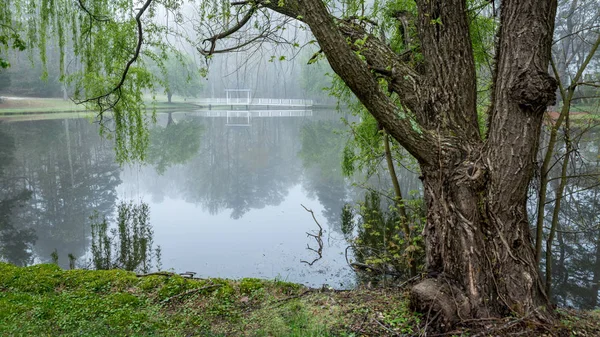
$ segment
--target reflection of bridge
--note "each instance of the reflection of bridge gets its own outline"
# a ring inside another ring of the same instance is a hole
[[[312,110],[255,110],[247,111],[237,110],[231,111],[217,110],[215,111],[198,111],[197,114],[204,117],[248,117],[252,118],[261,117],[293,117],[312,116],[313,114]]]
[[[227,118],[226,124],[229,126],[250,126],[252,118],[277,117],[297,117],[312,116],[313,114],[312,110],[259,110],[243,111],[239,110],[229,111],[220,111],[200,111],[196,112],[196,116],[207,117],[220,117]]]
[[[203,98],[194,100],[195,104],[206,106],[246,106],[284,106],[288,107],[301,106],[305,107],[314,105],[312,100],[296,99],[279,99],[269,98],[231,97],[226,98]]]

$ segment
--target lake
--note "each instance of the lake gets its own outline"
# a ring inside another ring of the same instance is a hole
[[[79,264],[85,266],[90,257],[90,217],[96,210],[102,216],[113,218],[118,201],[146,202],[149,206],[155,244],[162,247],[162,268],[178,272],[193,271],[200,277],[240,278],[245,277],[274,278],[316,286],[327,284],[337,288],[349,288],[355,283],[354,273],[347,263],[345,254],[347,243],[341,231],[340,211],[345,203],[359,201],[364,192],[341,174],[341,153],[349,135],[333,131],[344,128],[336,111],[316,110],[312,111],[246,113],[217,111],[179,112],[158,115],[158,123],[151,129],[147,163],[119,166],[115,161],[113,143],[98,136],[98,126],[85,119],[61,119],[0,123],[3,191],[4,198],[28,190],[32,194],[10,216],[15,227],[33,229],[37,238],[33,247],[33,261],[28,261],[20,249],[14,248],[15,262],[29,263],[49,262],[52,251],[57,250],[61,266],[68,267],[67,254],[75,255]],[[306,246],[316,247],[315,240],[306,235],[319,229],[302,204],[313,211],[317,220],[323,227],[323,257],[312,266],[305,264],[318,256]],[[405,189],[418,188],[418,182],[414,177]],[[387,182],[384,178],[380,183],[383,188]]]
[[[162,269],[178,272],[194,271],[197,277],[241,278],[246,277],[273,278],[315,286],[326,284],[336,288],[351,288],[358,280],[345,258],[354,259],[341,227],[341,210],[346,203],[355,204],[365,198],[364,177],[346,178],[341,173],[342,152],[350,136],[339,112],[327,110],[270,111],[205,111],[161,113],[151,131],[147,162],[120,166],[115,161],[113,142],[99,137],[98,126],[83,118],[38,120],[0,123],[0,224],[13,230],[0,232],[0,255],[17,264],[49,262],[52,251],[57,250],[61,267],[68,268],[68,253],[75,256],[80,267],[89,267],[91,241],[90,216],[96,212],[110,219],[114,219],[116,207],[121,201],[148,204],[154,233],[154,244],[162,248]],[[554,297],[560,305],[587,308],[597,307],[600,284],[600,187],[597,174],[600,163],[599,131],[575,126],[574,159],[569,168],[569,179],[561,209],[553,253]],[[323,257],[311,266],[300,261],[312,261],[318,255],[306,247],[317,248],[315,240],[305,234],[315,232],[319,227],[302,205],[312,210],[317,220],[323,227]],[[421,188],[417,175],[397,167],[404,196]],[[369,180],[369,186],[380,191],[390,191],[390,182],[384,169]],[[560,180],[552,179],[546,213],[548,227],[553,208],[553,193]],[[535,213],[538,177],[534,177],[530,199],[530,212]],[[559,175],[560,165],[553,165],[551,176]],[[556,159],[560,159],[564,149],[559,148]]]

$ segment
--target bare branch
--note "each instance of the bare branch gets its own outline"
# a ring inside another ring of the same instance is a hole
[[[585,86],[589,86],[593,87],[600,88],[600,83],[599,81],[595,81],[593,82],[579,82],[575,84],[578,86],[582,85]]]
[[[216,44],[218,40],[226,38],[237,32],[245,26],[249,21],[253,15],[256,11],[256,7],[251,7],[249,11],[245,15],[242,19],[237,22],[237,24],[230,28],[209,38],[204,40],[203,42],[210,42],[211,45],[208,51],[198,48],[199,52],[204,55],[211,55],[215,52]]]
[[[600,28],[600,25],[593,25],[595,26],[586,27],[581,29],[577,31],[563,36],[553,41],[553,44],[555,44],[566,38],[570,37],[574,35],[577,35],[585,31],[590,30],[596,29]]]
[[[307,249],[314,252],[318,254],[318,257],[316,258],[311,262],[305,261],[306,260],[302,260],[299,262],[305,263],[311,266],[316,262],[322,258],[323,242],[322,240],[323,230],[322,226],[320,225],[315,216],[313,211],[310,209],[301,204],[301,205],[307,212],[311,213],[313,219],[319,228],[318,234],[313,234],[306,232],[307,236],[310,237],[314,238],[318,245],[318,249],[311,248],[307,243]]]
[[[243,48],[248,46],[258,41],[259,40],[267,37],[267,33],[263,33],[241,44],[228,48],[221,49],[217,50],[215,48],[215,44],[216,40],[211,43],[211,50],[207,51],[197,46],[197,51],[201,54],[205,56],[209,56],[215,54],[221,53],[225,53],[237,51],[243,51]]]

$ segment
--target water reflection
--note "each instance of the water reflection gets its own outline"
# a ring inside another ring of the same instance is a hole
[[[178,125],[186,125],[190,128],[205,129],[203,133],[188,133],[178,132],[172,133],[179,141],[166,141],[161,137],[151,138],[151,149],[158,148],[164,153],[175,153],[182,150],[180,144],[190,144],[199,143],[198,150],[186,162],[175,165],[165,172],[160,166],[140,168],[142,176],[150,178],[140,182],[140,187],[152,195],[152,200],[159,201],[164,199],[167,192],[171,198],[180,199],[199,205],[205,210],[214,215],[227,210],[233,219],[239,219],[251,209],[260,209],[270,205],[279,205],[287,195],[289,189],[300,181],[302,166],[297,154],[300,149],[299,130],[304,121],[300,119],[266,119],[254,120],[251,128],[231,128],[225,118],[205,118],[194,115],[178,116],[181,120]]]
[[[114,160],[114,152],[111,144],[101,140],[96,127],[89,124],[88,120],[48,120],[12,123],[0,125],[1,132],[14,140],[14,149],[12,159],[6,161],[6,152],[2,151],[3,172],[2,197],[4,201],[13,199],[19,192],[28,194],[21,194],[18,208],[13,201],[10,213],[3,210],[3,217],[12,219],[10,224],[20,231],[33,229],[37,238],[36,244],[30,249],[26,249],[41,262],[49,260],[52,252],[57,249],[62,267],[68,266],[67,256],[70,252],[76,256],[84,255],[88,247],[89,227],[88,218],[95,209],[102,215],[111,216],[117,196],[115,188],[120,184],[120,171]],[[26,261],[25,255],[17,259],[14,254],[8,254],[6,259]],[[29,243],[33,243],[32,236],[25,237]],[[11,205],[10,201],[2,205]]]
[[[123,193],[143,195],[149,199],[157,242],[163,249],[163,260],[166,265],[181,270],[196,268],[200,274],[229,277],[277,277],[314,285],[328,283],[337,286],[352,284],[352,272],[346,265],[343,253],[345,242],[339,231],[339,212],[352,187],[340,174],[337,150],[343,146],[345,138],[330,131],[343,125],[336,121],[339,116],[330,112],[321,112],[319,117],[299,113],[283,114],[271,111],[269,116],[252,112],[248,125],[242,126],[240,121],[232,120],[232,114],[209,112],[181,114],[172,114],[173,123],[192,125],[204,130],[200,133],[178,134],[179,141],[164,142],[159,138],[151,138],[151,147],[158,147],[166,154],[178,149],[167,147],[193,143],[200,139],[198,152],[184,163],[173,163],[165,171],[156,166],[132,167],[124,171]],[[324,252],[324,259],[313,267],[301,264],[299,260],[312,260],[311,253],[305,249],[308,240],[305,233],[316,227],[309,214],[299,204],[304,204],[313,209],[326,228],[327,243]],[[330,158],[326,162],[310,163],[313,159],[304,154],[326,149]],[[305,131],[320,125],[328,125],[327,132],[317,135]],[[169,124],[161,120],[159,125]]]
[[[6,236],[10,242],[20,242],[21,255],[4,243],[2,254],[6,259],[25,264],[34,256],[37,262],[48,261],[56,248],[63,268],[68,266],[67,255],[71,253],[83,261],[89,249],[90,226],[88,217],[96,210],[103,216],[112,217],[117,199],[140,199],[149,203],[156,244],[163,246],[163,266],[179,271],[193,270],[204,276],[239,277],[253,276],[284,279],[315,285],[326,283],[339,287],[351,285],[353,278],[342,254],[346,243],[338,232],[338,216],[344,201],[352,198],[353,190],[339,172],[336,151],[345,141],[344,137],[330,132],[338,125],[338,114],[321,110],[318,116],[297,113],[279,116],[253,116],[250,127],[232,127],[226,118],[208,117],[198,113],[177,113],[160,115],[157,125],[151,131],[148,165],[133,165],[121,170],[115,162],[113,144],[99,137],[97,126],[81,119],[17,122],[0,125],[3,137],[13,141],[2,141],[2,200],[19,196],[19,207],[12,203],[2,219],[7,218],[23,236],[21,240]],[[314,210],[321,223],[326,226],[324,259],[310,268],[299,261],[312,260],[311,252],[305,249],[308,239],[305,233],[315,228],[310,214],[300,207],[301,203]],[[306,153],[315,152],[314,146],[327,150],[325,162],[313,163]],[[320,125],[328,126],[317,135],[306,131]],[[307,138],[328,136],[321,141]]]
[[[14,138],[8,134],[0,130],[0,237],[0,257],[4,257],[7,261],[16,265],[26,265],[32,263],[32,257],[31,248],[36,239],[35,230],[26,225],[30,220],[27,216],[24,207],[27,201],[31,199],[31,191],[18,187],[11,186],[11,180],[6,171],[7,167],[11,165],[14,160],[15,149]]]
[[[565,188],[565,195],[561,207],[553,251],[553,284],[552,293],[555,300],[563,306],[573,306],[579,308],[590,309],[599,307],[600,273],[600,183],[599,175],[600,161],[600,131],[597,127],[593,129],[574,128],[574,147],[578,150],[572,154],[571,164],[568,170],[569,181]],[[558,186],[559,180],[550,182],[553,189]],[[559,169],[555,168],[552,173],[556,176],[560,175]],[[554,204],[550,203],[548,208]],[[546,209],[550,213],[551,209]]]
[[[353,186],[340,172],[341,153],[348,136],[334,131],[343,128],[337,113],[326,111],[283,116],[250,116],[249,126],[233,126],[229,118],[205,113],[183,113],[161,114],[157,125],[152,129],[147,165],[134,165],[121,169],[115,162],[113,144],[99,137],[97,126],[82,119],[32,121],[0,124],[0,256],[16,264],[49,261],[52,250],[57,249],[62,267],[68,267],[67,255],[71,253],[82,261],[89,249],[90,224],[88,218],[96,209],[100,216],[112,217],[117,199],[146,201],[150,207],[150,219],[155,231],[155,243],[163,248],[163,266],[182,272],[188,270],[196,271],[200,276],[281,278],[311,285],[331,284],[338,287],[352,284],[354,277],[343,256],[347,244],[341,229],[340,213],[343,205],[364,199],[364,190]],[[600,221],[598,214],[600,187],[596,173],[600,164],[599,133],[587,132],[578,142],[578,160],[573,162],[570,175],[585,175],[580,179],[569,179],[554,248],[554,296],[560,304],[586,308],[597,307],[600,279]],[[312,260],[311,252],[305,249],[310,240],[305,233],[316,228],[311,216],[299,204],[312,208],[325,230],[323,259],[310,268],[299,260]],[[421,186],[415,175],[401,173],[400,180],[404,195]],[[368,181],[374,188],[386,191],[389,187],[386,172]]]

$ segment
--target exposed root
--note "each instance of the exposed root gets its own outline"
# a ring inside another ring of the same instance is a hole
[[[461,317],[470,317],[470,303],[467,297],[463,295],[461,290],[447,283],[437,279],[426,279],[412,287],[410,294],[410,307],[414,310],[425,314],[428,326],[438,330],[446,331],[456,324],[461,321]]]

